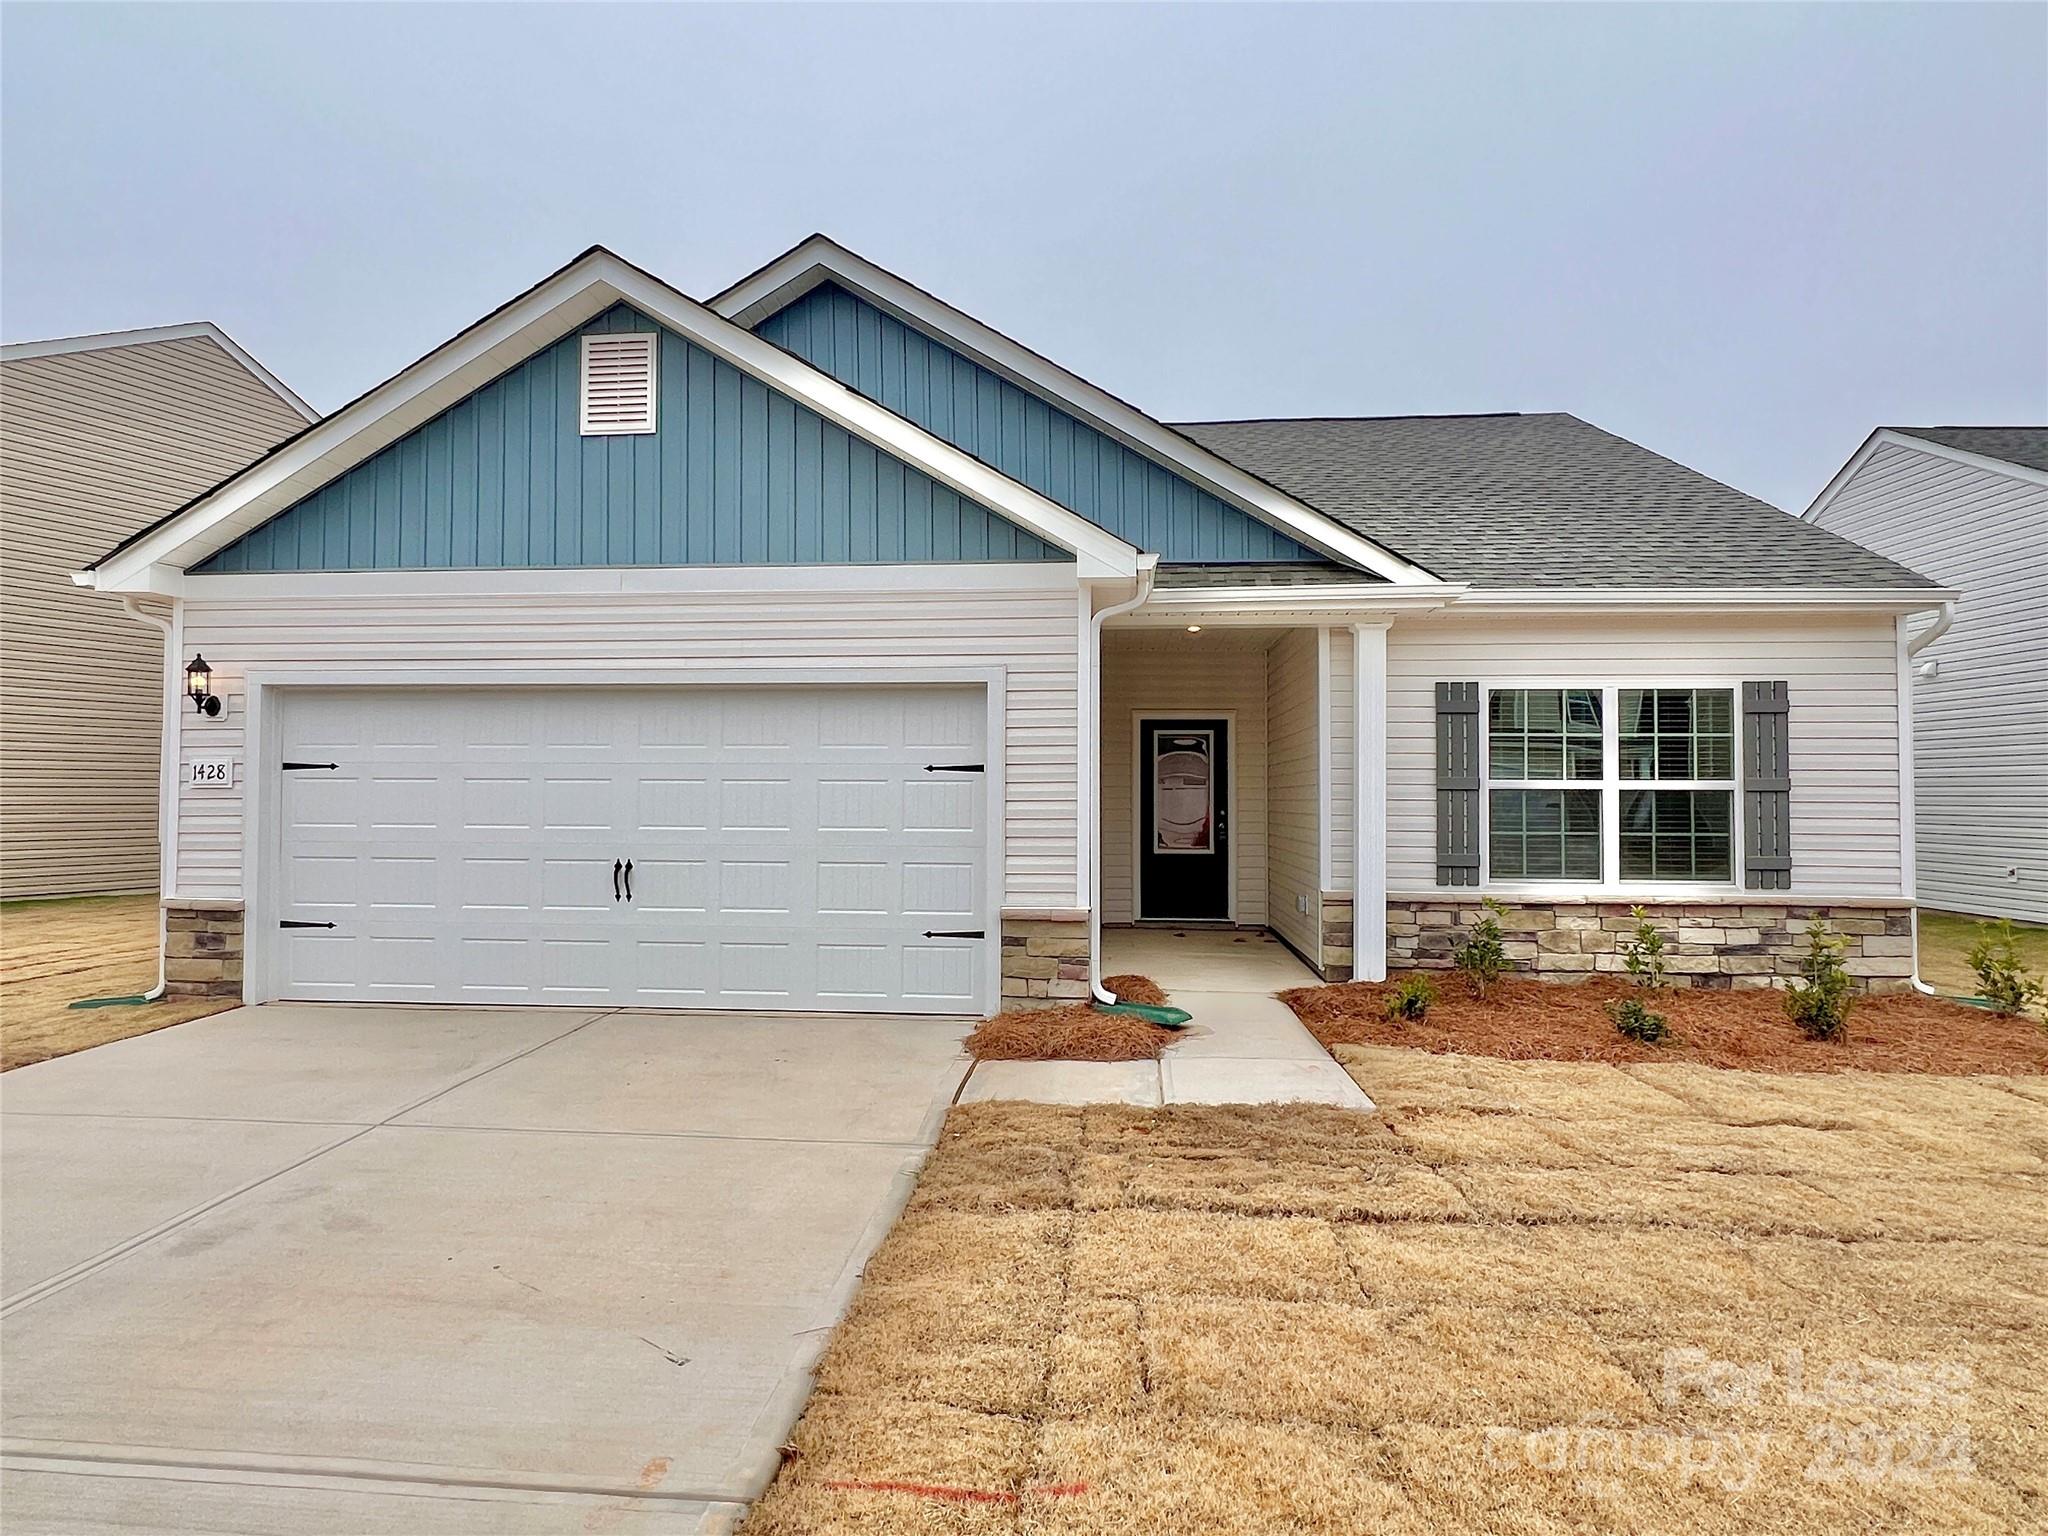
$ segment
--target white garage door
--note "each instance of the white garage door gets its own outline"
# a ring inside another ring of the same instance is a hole
[[[691,689],[320,690],[285,695],[277,803],[280,807],[275,995],[298,999],[969,1013],[983,1011],[994,926],[987,908],[985,696],[977,687]]]

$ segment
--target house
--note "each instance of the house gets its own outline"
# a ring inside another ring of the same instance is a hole
[[[982,1014],[1004,1001],[1088,996],[1105,923],[1233,924],[1272,930],[1328,977],[1446,962],[1455,925],[1485,896],[1515,903],[1513,954],[1543,974],[1611,969],[1628,902],[1654,902],[1682,927],[1674,969],[1717,985],[1764,984],[1787,969],[1809,913],[1847,933],[1855,975],[1902,987],[1913,969],[1909,736],[1899,728],[1912,620],[1953,595],[1892,562],[1566,415],[1165,424],[829,240],[815,236],[705,303],[594,248],[326,419],[118,546],[77,578],[104,593],[168,598],[192,698],[179,706],[177,831],[167,891],[171,984],[269,998]]]
[[[1962,596],[1921,632],[1911,714],[1920,897],[1933,908],[2048,924],[2048,427],[1890,427],[1876,429],[1806,510],[1806,520],[1921,570]]]
[[[4,346],[0,352],[0,601],[6,615],[0,684],[11,703],[0,723],[0,899],[158,889],[159,737],[163,712],[163,633],[125,618],[119,607],[77,589],[69,578],[77,567],[306,425],[317,414],[213,324],[204,322]]]

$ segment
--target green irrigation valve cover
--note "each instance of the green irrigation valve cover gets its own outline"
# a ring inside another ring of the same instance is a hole
[[[1168,1006],[1121,1002],[1106,1004],[1098,1002],[1094,1006],[1096,1011],[1134,1016],[1164,1027],[1178,1029],[1188,1025],[1192,1016],[1186,1011]]]

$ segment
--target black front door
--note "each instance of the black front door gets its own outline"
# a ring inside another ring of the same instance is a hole
[[[1227,920],[1230,914],[1228,835],[1228,726],[1223,719],[1148,719],[1140,722],[1140,783],[1139,918],[1151,920]]]

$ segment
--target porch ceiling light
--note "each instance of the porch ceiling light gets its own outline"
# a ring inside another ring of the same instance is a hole
[[[1202,632],[1202,626],[1198,624],[1191,624],[1186,627],[1189,634],[1196,634]]]
[[[210,665],[205,661],[202,654],[196,654],[185,668],[186,692],[200,714],[209,717],[217,717],[221,711],[221,700],[212,692],[212,678]]]

